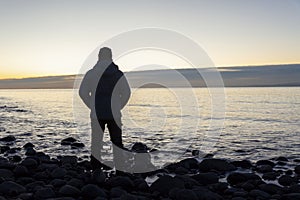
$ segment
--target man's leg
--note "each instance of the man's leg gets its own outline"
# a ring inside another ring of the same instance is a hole
[[[91,127],[92,131],[91,144],[91,164],[95,167],[97,168],[100,167],[100,164],[99,164],[102,159],[101,158],[101,151],[103,144],[103,136],[105,128],[105,122],[100,120],[99,121],[96,119],[91,119]]]

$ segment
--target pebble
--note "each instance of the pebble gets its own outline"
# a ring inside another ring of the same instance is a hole
[[[21,193],[26,192],[26,188],[21,185],[18,184],[12,181],[5,181],[0,184],[0,194],[5,194],[9,196],[15,196]]]
[[[65,178],[63,177],[65,176],[67,172],[66,169],[62,168],[58,168],[54,169],[51,173],[51,177],[53,178],[57,178],[57,179],[61,178]]]
[[[12,142],[16,140],[16,138],[14,136],[10,135],[8,136],[6,136],[2,138],[0,138],[0,141],[5,142]]]
[[[224,172],[236,170],[236,167],[232,164],[225,160],[219,159],[209,158],[211,159],[206,159],[202,161],[199,165],[199,170],[206,172],[208,171],[215,170],[215,171]]]
[[[75,197],[80,196],[78,195],[82,192],[80,190],[75,187],[69,185],[66,185],[62,186],[59,190],[59,194],[63,196],[71,197]]]
[[[92,184],[88,184],[84,186],[83,187],[81,191],[81,195],[86,198],[89,199],[93,199],[99,196],[102,197],[107,197],[106,193],[96,185]]]

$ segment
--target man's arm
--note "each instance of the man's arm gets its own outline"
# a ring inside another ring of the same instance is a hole
[[[126,78],[123,73],[120,79],[119,82],[120,80],[120,97],[121,105],[121,109],[123,109],[128,102],[131,94],[131,92],[128,82]]]
[[[91,101],[90,102],[91,97],[89,83],[88,85],[89,81],[87,77],[88,75],[87,76],[88,72],[84,77],[81,83],[79,90],[79,95],[82,100],[86,106],[90,109],[90,103]]]

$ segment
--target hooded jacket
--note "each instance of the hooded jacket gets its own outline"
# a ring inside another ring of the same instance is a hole
[[[100,119],[107,120],[119,118],[121,117],[121,110],[127,103],[131,94],[129,85],[122,71],[119,70],[117,65],[110,61],[101,60],[103,61],[98,61],[96,65],[90,70],[86,73],[80,85],[79,94],[84,103],[89,107],[91,111],[90,115],[92,119]]]

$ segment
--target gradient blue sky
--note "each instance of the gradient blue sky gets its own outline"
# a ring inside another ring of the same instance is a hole
[[[156,27],[174,30],[191,38],[202,46],[217,66],[251,65],[293,63],[300,63],[300,0],[255,0],[247,1],[239,0],[223,1],[209,0],[205,1],[193,0],[185,1],[163,0],[129,0],[125,1],[77,0],[0,0],[0,23],[1,27],[0,42],[0,78],[22,77],[67,74],[74,74],[78,72],[83,62],[94,49],[104,41],[122,32],[143,27]],[[168,65],[181,68],[186,64],[173,56],[148,51],[130,55],[126,58],[119,60],[118,63],[123,71],[130,70],[132,65],[153,63]]]

